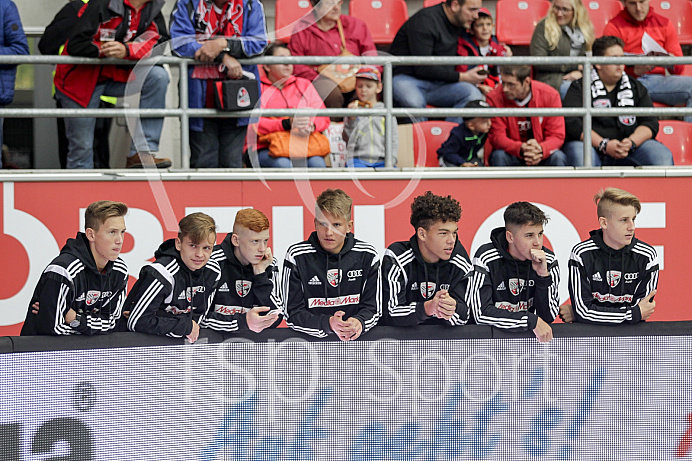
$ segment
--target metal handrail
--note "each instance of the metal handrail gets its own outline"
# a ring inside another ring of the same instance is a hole
[[[584,88],[590,86],[590,67],[597,64],[613,64],[692,65],[692,56],[670,57],[627,56],[623,57],[547,57],[525,56],[501,57],[427,57],[382,55],[378,56],[292,56],[286,57],[266,56],[239,61],[245,65],[282,63],[316,65],[332,62],[347,64],[378,65],[383,67],[384,109],[254,109],[249,111],[223,112],[212,109],[188,109],[187,78],[181,78],[179,88],[180,107],[167,109],[104,109],[0,108],[0,117],[14,118],[83,117],[176,117],[180,119],[182,168],[189,169],[189,117],[224,117],[228,118],[270,116],[294,116],[319,114],[325,116],[358,116],[377,115],[385,117],[385,167],[392,168],[392,117],[500,116],[582,116],[584,124],[584,166],[591,166],[591,117],[611,117],[621,114],[622,108],[597,109],[590,107],[590,92],[584,92],[584,105],[580,108],[500,108],[482,109],[442,108],[418,109],[393,107],[392,85],[393,67],[400,65],[475,65],[479,64],[500,65],[524,64],[533,65],[582,64],[584,71]],[[159,56],[138,61],[61,56],[36,55],[22,56],[0,55],[0,64],[22,64],[39,65],[68,64],[101,65],[107,64],[126,65],[167,65],[178,67],[180,76],[186,76],[188,67],[201,64],[191,59],[186,59],[170,56]],[[661,108],[628,108],[627,113],[632,115],[675,116],[692,116],[692,108],[682,107],[665,107]]]

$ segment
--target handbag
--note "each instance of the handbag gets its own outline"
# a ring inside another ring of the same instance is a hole
[[[259,136],[258,141],[269,144],[269,152],[271,156],[276,157],[303,158],[318,156],[322,157],[326,155],[330,152],[330,147],[329,142],[326,136],[319,132],[312,132],[308,138],[295,135],[292,143],[291,140],[292,136],[290,131],[277,131],[268,134]]]
[[[336,83],[342,93],[348,93],[355,90],[356,79],[355,75],[359,68],[357,65],[339,64],[323,64],[318,67],[318,72],[323,76],[328,78]],[[346,43],[342,25],[339,18],[337,25],[342,44],[340,56],[355,56],[346,49]]]
[[[221,80],[212,82],[214,86],[213,91],[216,108],[222,111],[238,111],[253,108],[257,103],[259,99],[259,92],[257,80],[245,78],[234,80]]]

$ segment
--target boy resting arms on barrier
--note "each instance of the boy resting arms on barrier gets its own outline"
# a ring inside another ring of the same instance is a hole
[[[317,198],[315,208],[315,230],[306,241],[292,245],[288,250],[285,258],[283,280],[286,303],[286,322],[294,330],[319,337],[325,337],[334,333],[343,341],[354,340],[375,326],[381,315],[381,303],[379,258],[374,246],[353,238],[352,199],[341,189],[326,189]]]
[[[652,299],[656,293],[659,266],[656,251],[652,246],[635,238],[635,220],[641,209],[641,202],[633,194],[617,188],[608,188],[595,195],[600,229],[591,231],[590,238],[576,245],[572,251],[569,263],[569,289],[572,306],[562,306],[560,312],[561,320],[598,324],[635,323],[646,320],[653,314],[656,302]]]
[[[132,288],[125,303],[125,309],[129,311],[128,328],[133,331],[178,338],[186,336],[192,344],[199,338],[199,326],[197,321],[207,310],[213,301],[214,293],[221,275],[221,271],[217,262],[210,259],[216,238],[216,226],[213,218],[203,213],[197,212],[184,217],[179,223],[179,230],[177,238],[164,241],[155,253],[156,260],[151,264],[141,269],[139,279]]]
[[[517,331],[533,331],[539,342],[548,342],[553,338],[550,324],[558,314],[559,298],[558,294],[559,276],[558,264],[552,251],[543,246],[543,227],[548,221],[547,216],[536,206],[528,202],[516,202],[507,207],[504,213],[505,227],[496,228],[491,233],[491,242],[479,247],[474,258],[474,273],[470,296],[470,304],[477,323],[491,325],[499,328]]]

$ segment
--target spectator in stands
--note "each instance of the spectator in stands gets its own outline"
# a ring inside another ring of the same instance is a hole
[[[494,26],[493,19],[488,9],[484,8],[479,8],[478,17],[472,24],[470,30],[470,36],[465,34],[459,38],[458,47],[458,52],[459,56],[487,56],[491,57],[500,56],[512,56],[512,52],[510,47],[504,44],[500,44],[496,37],[492,33]],[[487,72],[487,78],[481,83],[477,85],[482,94],[486,95],[499,84],[499,70],[498,66],[492,65],[484,65],[482,66]],[[460,65],[455,68],[459,72],[464,72],[476,66]]]
[[[221,278],[212,306],[199,322],[200,327],[229,332],[248,329],[258,333],[279,323],[283,309],[279,272],[277,262],[268,246],[270,222],[261,211],[249,208],[237,212],[232,232],[225,237],[221,244],[215,247],[211,257],[221,267]]]
[[[458,239],[458,223],[462,211],[459,202],[450,196],[439,196],[427,191],[424,195],[416,197],[412,202],[410,221],[416,233],[407,241],[395,242],[387,248],[382,262],[383,298],[386,304],[384,324],[410,326],[421,324],[440,324],[454,326],[466,324],[469,319],[469,310],[466,300],[469,281],[473,268],[466,250]]]
[[[440,166],[455,167],[474,167],[479,165],[483,160],[478,157],[483,148],[489,131],[491,127],[491,118],[480,116],[478,117],[466,117],[463,122],[451,130],[449,137],[437,151],[440,162]],[[468,103],[464,108],[475,109],[489,108],[488,103],[482,100],[476,100]]]
[[[548,342],[552,337],[552,330],[549,325],[559,313],[559,270],[557,261],[552,251],[543,246],[543,227],[549,219],[537,206],[527,202],[515,202],[506,208],[504,215],[505,227],[496,228],[491,233],[491,242],[480,246],[474,257],[474,268],[469,305],[478,324],[485,324],[512,331],[533,331],[539,342]]]
[[[297,21],[288,47],[294,56],[332,56],[336,57],[345,55],[368,56],[377,55],[376,47],[365,22],[357,18],[341,14],[342,0],[310,0],[313,7],[313,15]],[[335,68],[329,68],[323,70],[325,66],[295,65],[295,75],[310,80],[313,84],[328,108],[343,108],[354,97],[354,88],[340,88],[337,81],[326,76],[328,71]],[[353,76],[359,66],[343,66],[343,75]],[[339,73],[330,72],[333,77]],[[322,69],[324,74],[319,74]]]
[[[262,167],[282,168],[299,167],[309,167],[324,168],[326,164],[324,158],[329,152],[328,139],[321,133],[329,127],[330,122],[328,117],[294,116],[296,117],[260,117],[256,130],[258,136],[256,146],[259,163]],[[265,75],[262,79],[262,87],[261,108],[282,109],[303,109],[307,108],[324,109],[324,103],[310,81],[304,78],[293,75],[293,64],[272,64],[264,66]],[[290,52],[286,45],[276,42],[267,48],[266,54],[270,56],[291,56]]]
[[[45,55],[61,55],[65,45],[78,19],[80,11],[88,0],[69,0],[45,29],[38,44],[39,51]],[[94,168],[109,168],[110,158],[110,152],[108,139],[112,122],[112,118],[96,118],[95,123],[95,130],[93,139],[94,163]],[[63,169],[67,167],[67,158],[69,150],[68,141],[65,130],[64,118],[57,118],[59,163]],[[118,98],[103,95],[99,104],[100,108],[114,108]],[[62,108],[60,103],[56,98],[56,108]]]
[[[216,238],[216,225],[214,219],[200,211],[189,215],[180,220],[178,237],[163,242],[154,254],[155,260],[152,264],[144,266],[140,271],[139,278],[132,288],[126,300],[124,309],[130,313],[128,320],[128,328],[133,331],[156,335],[164,335],[176,338],[186,337],[193,344],[198,338],[200,330],[198,320],[210,308],[221,274],[220,267],[216,261],[210,259]]]
[[[173,52],[179,56],[194,59],[203,63],[188,70],[189,108],[216,108],[211,88],[215,80],[244,78],[243,70],[252,73],[259,84],[259,76],[256,65],[241,66],[237,59],[250,58],[260,55],[267,45],[265,17],[262,2],[254,0],[178,0],[171,16],[170,24]],[[190,120],[190,167],[195,168],[241,168],[243,164],[243,153],[249,119],[225,118],[194,118]]]
[[[68,239],[60,254],[45,268],[34,291],[22,330],[20,335],[60,335],[81,334],[86,335],[105,334],[114,331],[121,316],[126,294],[128,278],[128,268],[119,256],[122,249],[126,227],[124,218],[128,209],[124,203],[108,201],[98,201],[89,205],[85,212],[85,232],[78,232],[74,239]]]
[[[670,20],[656,13],[650,6],[649,0],[624,0],[625,9],[607,23],[603,36],[612,35],[621,38],[624,43],[624,51],[629,54],[639,54],[683,56],[675,27]],[[684,71],[684,65],[676,65],[668,68],[668,72],[675,75],[667,75],[663,66],[637,65],[626,69],[629,76],[636,78],[644,85],[653,101],[669,105],[685,103],[688,108],[692,106],[692,77],[677,75]],[[661,50],[653,49],[649,43],[644,50],[644,32],[648,35],[649,39],[653,39]],[[692,115],[684,116],[685,121],[692,122]]]
[[[92,0],[84,5],[63,53],[75,56],[127,59],[134,62],[150,55],[154,46],[169,39],[161,10],[164,0]],[[101,95],[122,96],[132,77],[131,68],[112,65],[86,65],[62,64],[57,66],[55,77],[56,98],[64,108],[95,108],[99,106]],[[164,118],[140,118],[144,140],[136,134],[126,164],[127,168],[141,168],[145,166],[164,168],[172,166],[169,158],[156,158]],[[67,168],[93,169],[93,142],[95,118],[66,118],[65,123],[69,146]],[[133,77],[143,82],[141,89],[140,108],[145,109],[165,108],[165,96],[169,80],[168,72],[161,66],[153,66],[146,70],[148,74]]]
[[[600,229],[591,231],[590,238],[578,244],[573,248],[570,259],[569,289],[572,305],[561,306],[560,313],[562,320],[607,325],[646,321],[653,314],[656,303],[653,299],[656,293],[659,267],[656,250],[650,245],[635,238],[635,220],[642,208],[638,198],[632,194],[618,188],[608,188],[595,195]]]
[[[352,199],[341,189],[326,189],[316,198],[315,213],[315,230],[306,241],[292,245],[287,251],[284,266],[284,280],[287,324],[297,331],[319,337],[326,337],[334,333],[342,341],[354,340],[374,327],[381,315],[382,305],[378,254],[372,245],[355,239],[353,234]]]
[[[584,56],[591,48],[594,38],[594,27],[581,0],[552,0],[552,6],[546,16],[536,25],[530,44],[530,55],[535,56]],[[534,65],[534,79],[546,83],[558,90],[563,100],[571,83],[582,77],[581,65],[571,64],[557,64],[553,65]]]
[[[494,117],[489,135],[492,150],[488,162],[492,166],[517,166],[521,165],[534,166],[540,165],[549,166],[564,166],[568,165],[566,156],[560,149],[564,143],[565,133],[564,117],[531,117],[503,116],[505,117]],[[533,108],[550,107],[557,108],[561,107],[559,92],[548,85],[531,79],[531,70],[529,66],[519,65],[515,66],[501,66],[502,84],[486,96],[490,106],[500,108],[516,108],[520,107]]]
[[[358,117],[344,117],[343,141],[347,143],[347,151],[348,155],[347,166],[356,168],[365,167],[385,167],[385,116],[358,116]],[[360,68],[356,74],[356,99],[349,104],[348,108],[384,108],[384,104],[377,99],[382,90],[381,73],[375,66],[365,66]],[[396,118],[392,117],[392,165],[396,166],[398,154],[398,139]]]
[[[592,107],[597,108],[621,107],[625,114],[612,117],[593,117],[591,135],[592,166],[608,166],[673,165],[673,157],[671,152],[666,146],[655,140],[659,125],[656,116],[635,116],[626,114],[626,107],[654,107],[644,85],[634,78],[623,72],[624,66],[615,64],[611,65],[596,64],[592,70],[591,81]],[[567,142],[564,149],[571,165],[583,166],[583,121],[581,117],[565,117]],[[612,36],[604,36],[595,41],[593,47],[594,56],[624,57],[622,39]],[[583,80],[580,79],[572,84],[564,100],[564,107],[583,107]]]
[[[482,0],[447,0],[443,3],[421,9],[401,26],[394,39],[390,49],[391,54],[399,56],[457,56],[459,37],[471,40],[466,31],[477,18]],[[454,65],[436,66],[419,65],[394,66],[393,89],[393,97],[398,106],[414,108],[425,108],[428,104],[440,107],[448,107],[463,108],[469,101],[483,99],[483,95],[476,85],[483,83],[487,76],[484,67],[477,66],[465,72],[458,72]],[[461,117],[448,117],[448,121],[461,123]]]
[[[0,18],[3,32],[0,36],[0,54],[5,55],[25,55],[29,54],[29,50],[27,40],[23,30],[22,25],[16,5],[10,0],[0,0]],[[14,97],[16,70],[16,66],[12,65],[2,65],[0,68],[0,108],[5,106],[11,103]],[[3,130],[3,119],[0,117],[0,149],[4,141]],[[2,159],[0,156],[0,168],[2,168]]]

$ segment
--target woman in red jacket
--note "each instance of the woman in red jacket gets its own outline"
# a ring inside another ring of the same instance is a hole
[[[287,157],[278,152],[272,152],[268,141],[262,137],[275,132],[285,131],[291,133],[291,146],[294,142],[298,146],[308,140],[313,133],[321,133],[328,128],[330,122],[328,117],[297,117],[260,117],[259,121],[255,128],[258,136],[257,143],[257,153],[260,166],[275,168],[289,168],[295,166],[304,166],[322,168],[326,167],[324,157],[328,152],[321,156],[312,156],[304,158]],[[261,108],[281,109],[306,108],[324,109],[325,105],[310,81],[293,75],[293,64],[273,64],[263,66],[266,74],[261,80],[262,87]],[[267,47],[266,56],[290,56],[291,54],[285,44],[275,43]]]

